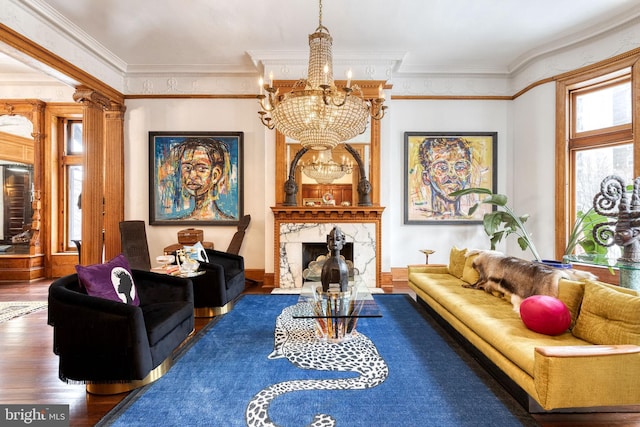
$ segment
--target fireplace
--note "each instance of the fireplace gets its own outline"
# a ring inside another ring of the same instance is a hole
[[[322,243],[316,242],[302,242],[302,267],[303,271],[308,268],[310,262],[315,261],[320,256],[329,254],[326,241]],[[353,262],[353,242],[346,242],[340,252],[340,254],[345,260]]]
[[[339,226],[345,235],[347,242],[351,244],[352,259],[354,266],[370,287],[379,287],[381,271],[380,239],[381,215],[384,208],[378,207],[272,207],[274,214],[274,282],[276,287],[289,288],[300,288],[302,284],[302,273],[304,269],[303,244],[315,243],[324,245],[323,253],[327,252],[325,239],[335,225]]]

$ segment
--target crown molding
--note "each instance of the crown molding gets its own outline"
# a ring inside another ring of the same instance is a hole
[[[46,3],[40,0],[22,0],[19,2],[15,2],[15,4],[31,11],[37,17],[46,23],[50,28],[54,28],[61,34],[76,44],[90,52],[102,61],[114,69],[121,73],[125,73],[127,68],[127,63],[116,55],[80,28],[58,12]]]

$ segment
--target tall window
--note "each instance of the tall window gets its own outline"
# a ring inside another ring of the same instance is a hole
[[[60,188],[64,189],[61,195],[61,206],[64,206],[64,213],[61,218],[64,218],[64,227],[60,230],[63,234],[59,240],[65,244],[63,250],[69,250],[75,248],[74,240],[81,240],[81,202],[83,169],[82,164],[82,154],[83,150],[82,135],[82,121],[78,120],[65,120],[61,123],[63,128],[62,137],[62,152],[61,165],[62,163],[60,182],[65,184]]]
[[[617,175],[630,182],[633,175],[633,155],[631,99],[631,83],[628,69],[626,74],[620,77],[603,76],[604,82],[577,88],[570,91],[571,106],[570,110],[572,127],[569,142],[570,158],[572,163],[573,179],[572,197],[575,205],[574,211],[585,211],[592,207],[594,195],[599,191],[599,185],[603,178],[609,175]]]
[[[631,183],[634,176],[634,154],[636,150],[633,133],[634,123],[633,90],[634,67],[627,57],[624,64],[616,65],[615,63],[599,72],[586,72],[582,75],[578,74],[558,83],[559,106],[565,105],[566,109],[558,108],[558,142],[567,152],[558,151],[558,165],[557,180],[558,202],[556,216],[560,218],[559,228],[565,228],[556,237],[556,248],[557,256],[561,254],[566,243],[567,235],[575,223],[577,212],[587,212],[593,205],[593,198],[600,190],[600,184],[604,178],[610,175],[620,176],[626,183]],[[609,256],[615,258],[620,257],[620,248],[614,244],[609,250]]]

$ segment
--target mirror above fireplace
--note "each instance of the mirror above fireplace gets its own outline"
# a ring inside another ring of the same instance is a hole
[[[318,150],[309,150],[301,157],[295,172],[295,180],[298,187],[296,198],[296,205],[318,208],[338,206],[346,207],[357,206],[358,202],[357,188],[360,176],[355,159],[348,152],[342,143],[332,150],[331,156],[335,162],[352,161],[353,170],[342,177],[329,183],[321,183],[305,175],[300,168],[301,164],[307,165],[320,158]],[[371,201],[374,206],[379,205],[380,137],[380,120],[371,120],[364,133],[347,142],[358,152],[362,160],[367,177],[371,185]],[[289,174],[289,169],[294,158],[302,146],[296,141],[287,139],[283,134],[276,132],[276,173],[275,186],[276,206],[281,206],[285,200],[284,186]],[[364,96],[376,96],[380,84],[384,85],[385,81],[358,81],[357,83],[363,90]],[[274,81],[274,87],[287,88],[288,81]]]

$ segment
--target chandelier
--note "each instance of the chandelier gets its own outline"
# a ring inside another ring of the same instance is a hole
[[[340,164],[334,161],[331,155],[332,154],[331,150],[324,150],[319,153],[318,159],[314,156],[312,161],[309,163],[301,163],[301,169],[304,174],[315,181],[320,184],[331,184],[334,180],[342,178],[346,174],[352,173],[353,167],[353,163],[345,158],[343,157],[342,162]]]
[[[258,113],[263,124],[270,129],[276,129],[286,136],[299,142],[303,147],[316,150],[333,149],[337,144],[349,140],[365,131],[369,117],[378,120],[382,119],[387,107],[383,105],[385,101],[381,86],[377,98],[366,100],[358,84],[351,85],[351,71],[348,72],[346,86],[340,89],[335,86],[333,75],[332,52],[332,39],[327,28],[322,25],[322,1],[319,0],[319,24],[314,33],[309,35],[309,49],[308,78],[299,80],[287,94],[280,95],[279,90],[273,87],[273,76],[271,72],[268,86],[260,79],[260,93],[258,97],[261,109]]]

